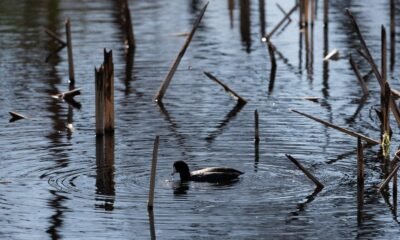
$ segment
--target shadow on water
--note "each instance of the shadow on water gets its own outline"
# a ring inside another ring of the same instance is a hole
[[[322,191],[322,188],[318,188],[318,186],[313,192],[312,194],[308,195],[305,199],[305,201],[298,204],[297,205],[297,210],[290,213],[289,219],[286,220],[286,223],[289,223],[294,220],[298,220],[299,219],[298,217],[305,209],[308,204],[315,200],[316,196]]]

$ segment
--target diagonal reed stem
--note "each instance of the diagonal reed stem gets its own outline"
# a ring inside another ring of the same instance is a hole
[[[177,57],[175,59],[166,77],[162,83],[154,99],[154,101],[158,102],[162,101],[162,99],[172,79],[172,78],[176,71],[178,67],[180,62],[184,55],[193,37],[195,32],[197,29],[206,10],[209,3],[210,2],[207,2],[200,13],[193,26],[193,27],[184,44],[180,50]]]
[[[321,189],[325,186],[322,183],[305,168],[294,158],[290,155],[289,154],[285,154],[287,158],[293,162],[310,180],[312,180],[317,187],[319,189]]]
[[[299,114],[306,117],[323,124],[328,127],[330,127],[340,131],[354,137],[359,137],[369,143],[374,144],[379,144],[380,142],[370,138],[362,134],[349,130],[320,119],[307,114],[301,112],[293,109],[290,109],[291,111]]]

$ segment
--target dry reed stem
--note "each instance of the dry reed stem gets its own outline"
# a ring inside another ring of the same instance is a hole
[[[269,34],[266,34],[265,38],[268,39],[270,39],[272,36],[280,27],[285,21],[287,19],[288,19],[291,14],[296,10],[299,5],[299,3],[297,3],[284,17],[273,29]]]
[[[65,24],[67,39],[67,43],[68,57],[69,75],[70,82],[73,83],[75,82],[74,70],[73,55],[72,49],[71,30],[71,25],[70,20],[68,17]]]
[[[46,28],[44,28],[44,31],[51,37],[64,47],[67,46],[67,43],[60,38],[53,32],[50,30]]]
[[[155,179],[156,173],[156,169],[158,153],[159,140],[159,136],[157,135],[154,141],[153,149],[152,162],[151,171],[150,182],[150,186],[148,198],[148,202],[147,206],[148,210],[152,210],[153,209],[154,197]]]
[[[370,138],[362,134],[352,131],[336,125],[312,116],[301,112],[294,109],[290,109],[290,111],[294,112],[306,117],[323,124],[328,127],[330,127],[340,131],[354,137],[359,137],[367,142],[371,144],[379,144],[380,142]]]
[[[276,5],[278,8],[285,16],[289,14],[282,8],[282,6],[278,3],[276,3]],[[288,17],[288,21],[291,22],[292,20],[289,15]]]
[[[397,172],[400,166],[398,163],[397,165],[392,171],[386,179],[379,185],[378,192],[380,192],[387,187],[388,184],[394,175],[398,173]]]
[[[247,101],[241,97],[235,92],[231,89],[229,87],[214,76],[210,73],[205,71],[203,73],[210,79],[218,83],[219,85],[223,87],[226,92],[227,92],[236,99],[237,99],[238,103],[239,104],[243,105],[247,103]]]
[[[9,113],[11,117],[12,118],[8,121],[11,122],[12,122],[23,119],[27,119],[26,118],[24,115],[14,112],[9,112]]]
[[[175,59],[166,77],[162,83],[154,99],[154,101],[158,102],[162,101],[162,99],[172,79],[172,78],[176,71],[181,60],[185,53],[185,52],[189,45],[193,37],[195,32],[198,27],[205,12],[209,3],[210,2],[207,2],[200,13],[193,26],[193,27],[184,44],[180,50],[177,57]]]
[[[290,155],[289,154],[285,154],[287,158],[293,162],[310,180],[312,180],[317,187],[318,189],[322,189],[324,186],[321,182],[320,183],[316,177],[315,177],[306,169],[294,158]]]
[[[346,12],[350,18],[352,22],[360,41],[363,52],[360,53],[365,53],[364,57],[365,57],[370,64],[377,79],[382,89],[384,86],[384,82],[382,76],[379,71],[367,46],[363,36],[356,20],[349,9],[346,9]],[[390,107],[395,118],[398,124],[399,126],[400,124],[400,114],[399,109],[398,109],[393,97],[391,97],[390,103]],[[397,95],[396,91],[395,91],[391,89],[391,92],[395,92],[396,96]]]

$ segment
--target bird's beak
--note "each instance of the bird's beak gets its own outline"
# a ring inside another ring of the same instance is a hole
[[[176,169],[174,168],[173,167],[173,172],[171,174],[172,177],[176,172]]]

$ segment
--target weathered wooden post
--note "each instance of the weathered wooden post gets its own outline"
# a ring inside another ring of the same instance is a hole
[[[96,91],[95,95],[96,105],[96,135],[102,135],[105,133],[113,133],[115,128],[114,123],[114,69],[111,49],[108,53],[104,48],[104,61],[98,70],[95,67],[95,79]]]

